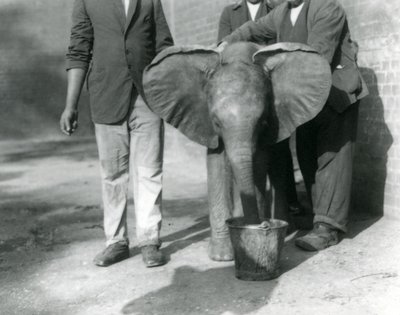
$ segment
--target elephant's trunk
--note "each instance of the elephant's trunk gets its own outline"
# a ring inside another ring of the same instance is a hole
[[[242,145],[232,147],[229,142],[226,143],[226,151],[233,170],[237,185],[239,189],[244,215],[251,223],[260,223],[254,179],[253,161],[254,155],[254,145],[249,141]]]

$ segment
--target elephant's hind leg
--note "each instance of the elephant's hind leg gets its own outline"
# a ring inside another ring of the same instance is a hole
[[[226,221],[228,219],[232,217],[231,210],[233,207],[233,180],[232,173],[223,148],[213,150],[209,149],[207,155],[208,185],[208,196],[211,231],[211,237],[208,249],[209,258],[215,261],[228,261],[233,260],[233,250]]]

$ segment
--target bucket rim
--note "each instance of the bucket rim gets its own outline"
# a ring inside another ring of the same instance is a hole
[[[229,228],[239,229],[243,229],[264,230],[272,230],[281,229],[286,227],[289,225],[287,221],[282,220],[278,219],[269,219],[270,222],[274,222],[279,223],[279,226],[274,226],[262,227],[261,228],[259,224],[250,224],[248,225],[244,224],[238,225],[234,225],[233,223],[236,219],[236,221],[245,219],[245,217],[232,217],[234,218],[227,219],[226,222]]]

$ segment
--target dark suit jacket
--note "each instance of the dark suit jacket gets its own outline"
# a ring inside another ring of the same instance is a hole
[[[328,103],[340,113],[349,106],[367,95],[368,91],[366,85],[359,72],[356,60],[357,51],[356,46],[351,39],[346,17],[344,10],[337,0],[304,0],[310,2],[307,18],[307,27],[308,35],[307,44],[312,47],[328,60],[331,65],[332,71],[332,88]],[[259,41],[274,38],[279,42],[281,25],[289,7],[286,2],[278,6],[267,15],[259,20],[257,23],[249,22],[244,25],[222,40],[229,43],[239,41]]]
[[[248,21],[251,20],[249,11],[245,0],[241,0],[234,4],[229,5],[225,7],[221,15],[219,23],[218,37],[218,41],[230,34],[236,29]],[[256,16],[256,20],[266,15],[271,9],[267,4],[266,0],[262,0],[258,11]]]
[[[144,69],[161,50],[174,44],[164,15],[160,0],[131,0],[127,18],[125,14],[122,0],[75,0],[72,17],[73,22],[72,26],[69,50],[67,54],[67,69],[75,68],[90,69],[88,73],[88,85],[91,106],[92,118],[95,123],[111,124],[120,121],[125,118],[129,110],[132,93],[136,93],[135,88],[143,97],[142,74]]]

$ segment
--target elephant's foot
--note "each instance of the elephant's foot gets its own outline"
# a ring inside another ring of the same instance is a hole
[[[221,238],[215,238],[211,237],[209,244],[208,250],[208,254],[210,259],[216,261],[232,261],[234,257],[232,244],[230,239],[229,237]]]

